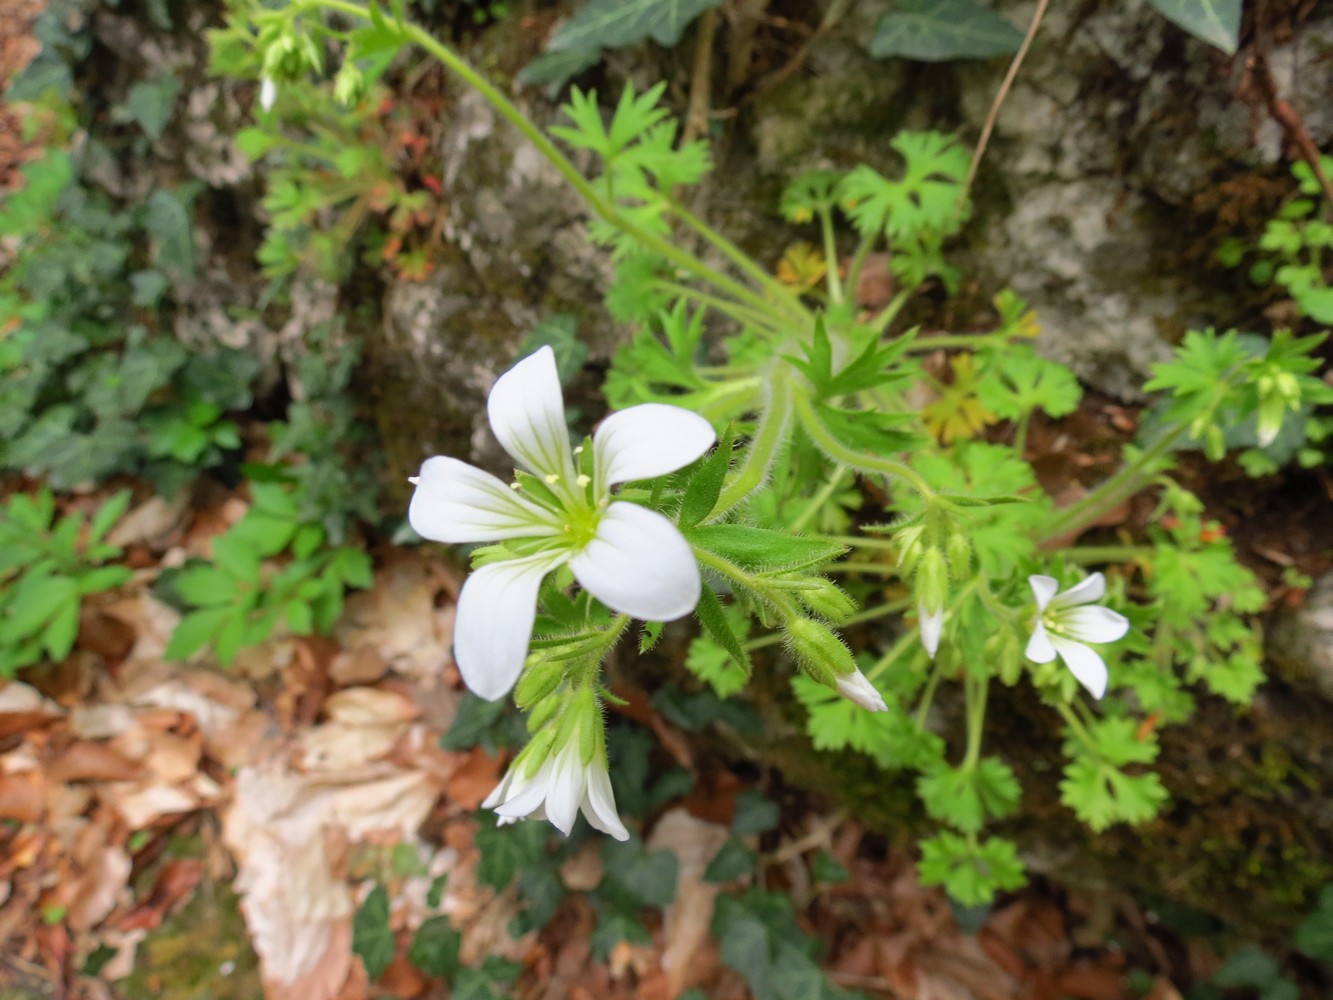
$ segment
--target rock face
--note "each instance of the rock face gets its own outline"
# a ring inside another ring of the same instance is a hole
[[[1282,616],[1275,622],[1269,637],[1268,652],[1298,682],[1312,683],[1326,699],[1333,701],[1333,573],[1322,576],[1307,593],[1300,609]]]

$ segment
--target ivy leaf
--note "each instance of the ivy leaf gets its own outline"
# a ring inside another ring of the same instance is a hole
[[[389,923],[390,910],[387,890],[378,884],[370,893],[354,915],[352,927],[353,934],[352,950],[362,961],[371,981],[377,980],[392,960],[396,950],[395,939]]]
[[[601,48],[617,48],[635,44],[650,37],[663,46],[670,47],[678,43],[686,26],[705,11],[720,6],[722,0],[590,0],[565,25],[548,45],[548,52],[560,52],[572,50],[585,51]]]
[[[1220,49],[1229,55],[1233,55],[1237,52],[1241,12],[1241,0],[1149,0],[1150,4],[1164,16],[1194,36]]]
[[[477,831],[475,842],[480,852],[476,876],[481,883],[497,890],[505,889],[518,873],[538,863],[545,857],[549,828],[545,823],[521,823],[503,827],[493,826],[494,819],[489,816],[483,826]]]
[[[1333,961],[1333,885],[1327,885],[1322,890],[1319,897],[1317,909],[1313,912],[1297,927],[1293,940],[1295,948],[1308,956],[1328,963]]]
[[[752,874],[755,866],[755,855],[738,840],[733,838],[726,841],[705,870],[703,877],[704,881],[717,884],[724,884]]]
[[[535,85],[546,84],[548,97],[555,98],[568,80],[599,62],[602,54],[600,48],[591,48],[542,53],[525,65],[516,78],[521,85]]]
[[[408,957],[415,966],[433,978],[451,979],[458,971],[461,936],[445,915],[428,918],[420,925],[410,946]]]
[[[182,81],[171,75],[164,75],[155,79],[137,83],[129,90],[124,107],[125,114],[140,127],[150,139],[156,140],[161,137],[171,117],[175,100],[182,88]]]
[[[1024,34],[990,8],[972,0],[897,0],[894,9],[882,17],[870,46],[870,53],[878,58],[899,57],[924,61],[941,61],[972,58],[985,58],[1013,54],[1021,46]]]

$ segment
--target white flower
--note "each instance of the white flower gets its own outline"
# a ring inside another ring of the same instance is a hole
[[[861,671],[857,669],[848,674],[840,675],[837,679],[837,690],[845,698],[870,711],[887,711],[887,706],[883,698]]]
[[[259,97],[259,102],[262,110],[267,111],[271,110],[275,102],[277,93],[276,83],[272,77],[264,76],[261,81]]]
[[[922,644],[932,659],[935,657],[940,643],[944,618],[944,611],[942,607],[932,610],[928,609],[924,601],[918,603],[918,623]]]
[[[546,819],[568,836],[579,809],[593,827],[622,841],[628,840],[629,834],[618,816],[605,758],[598,753],[586,764],[582,761],[578,740],[571,739],[556,753],[548,756],[532,775],[527,774],[523,759],[516,760],[501,782],[483,802],[482,807],[494,809],[502,825],[525,818]]]
[[[1107,687],[1108,671],[1100,655],[1085,643],[1108,643],[1122,638],[1129,630],[1129,623],[1123,615],[1098,605],[1088,606],[1105,595],[1105,578],[1097,571],[1070,589],[1058,594],[1059,582],[1050,576],[1033,575],[1028,578],[1037,603],[1037,617],[1025,655],[1036,663],[1047,663],[1059,656],[1081,684],[1096,698],[1102,698]]]
[[[555,568],[568,564],[580,586],[614,611],[645,620],[669,622],[693,610],[701,593],[700,571],[689,545],[671,520],[634,503],[610,500],[612,485],[669,474],[702,456],[716,440],[711,424],[693,412],[663,404],[643,404],[609,415],[593,435],[591,456],[581,455],[578,469],[571,449],[553,350],[545,346],[500,377],[489,395],[488,414],[495,437],[520,466],[540,479],[543,489],[525,496],[488,473],[454,459],[437,455],[423,464],[409,508],[409,522],[420,536],[449,544],[522,540],[522,555],[485,564],[469,576],[459,597],[454,640],[455,659],[468,687],[481,697],[495,701],[512,689],[526,658],[541,580]]]

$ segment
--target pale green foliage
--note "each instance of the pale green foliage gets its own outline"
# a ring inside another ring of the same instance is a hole
[[[223,664],[229,664],[241,649],[261,642],[281,627],[293,635],[327,634],[341,613],[345,587],[369,587],[372,582],[370,560],[360,549],[330,546],[323,527],[302,518],[296,498],[278,482],[253,482],[253,506],[238,523],[213,541],[211,561],[190,563],[163,585],[189,609],[176,628],[163,655],[169,659],[186,659],[209,646]],[[269,561],[284,557],[281,564]]]

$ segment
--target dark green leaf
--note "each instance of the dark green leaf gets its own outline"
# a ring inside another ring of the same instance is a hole
[[[145,226],[154,246],[154,261],[158,268],[169,272],[174,270],[192,278],[195,271],[195,258],[192,210],[194,192],[188,188],[162,189],[158,188],[149,198],[145,215]]]
[[[584,52],[601,48],[618,48],[634,44],[650,37],[662,45],[669,47],[677,44],[686,26],[705,11],[719,6],[722,0],[589,0],[549,43],[549,52],[559,52],[573,50]]]
[[[636,836],[625,842],[607,840],[601,852],[605,873],[603,882],[598,891],[640,906],[666,907],[674,900],[679,873],[679,864],[675,854],[668,850],[646,852]]]
[[[700,599],[695,609],[695,613],[714,642],[729,655],[731,664],[747,678],[752,668],[749,657],[739,639],[732,629],[721,603],[712,588],[706,585],[702,589]]]
[[[780,815],[779,806],[756,790],[747,790],[738,796],[731,829],[736,836],[764,833],[777,827]]]
[[[175,100],[182,88],[182,82],[172,75],[164,75],[154,79],[137,83],[129,90],[125,105],[125,113],[153,140],[160,138],[171,117]]]
[[[418,968],[433,978],[450,979],[458,972],[461,937],[446,916],[435,916],[424,921],[415,934],[408,953],[409,960]]]
[[[1191,34],[1231,55],[1237,51],[1241,14],[1241,0],[1149,0],[1152,6],[1169,19]]]
[[[820,851],[815,857],[811,866],[811,874],[816,881],[834,884],[845,883],[850,877],[849,872],[835,857],[826,851]]]
[[[368,975],[372,981],[377,980],[392,960],[396,950],[394,935],[389,924],[390,910],[388,894],[384,886],[376,885],[353,916],[353,928],[352,950],[362,961]]]
[[[554,99],[568,80],[599,62],[601,58],[601,48],[592,48],[543,53],[531,61],[519,72],[517,79],[520,84],[527,85],[547,84],[547,95]]]
[[[1015,53],[1022,43],[1023,33],[990,8],[972,0],[896,0],[893,10],[883,16],[870,46],[871,53],[878,58],[898,57],[926,61],[941,61],[970,58],[987,58]]]
[[[703,874],[704,881],[715,883],[726,883],[753,874],[755,867],[755,854],[734,838],[728,840],[714,857]]]
[[[504,827],[494,826],[489,819],[476,834],[475,842],[480,854],[477,869],[477,877],[480,882],[497,890],[505,889],[520,871],[539,862],[545,857],[550,827],[542,822],[519,823]]]

